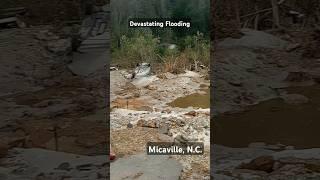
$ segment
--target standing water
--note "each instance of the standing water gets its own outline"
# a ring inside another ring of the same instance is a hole
[[[173,107],[187,108],[189,107],[206,108],[210,108],[210,89],[205,89],[203,94],[198,93],[194,93],[183,97],[178,98],[172,102],[167,104],[170,106]]]
[[[280,98],[267,101],[251,107],[246,111],[241,113],[220,115],[214,119],[215,129],[214,134],[213,134],[215,143],[231,147],[247,147],[250,143],[257,142],[264,142],[268,144],[278,144],[291,145],[297,148],[309,148],[320,147],[320,143],[319,139],[320,135],[320,85],[314,85],[316,86],[304,87],[298,87],[287,89],[288,93],[302,94],[310,99],[307,103],[295,105],[286,103]]]

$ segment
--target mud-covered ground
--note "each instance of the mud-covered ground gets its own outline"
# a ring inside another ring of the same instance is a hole
[[[214,142],[211,149],[213,161],[211,165],[211,175],[216,179],[319,179],[319,145],[316,138],[317,126],[319,118],[319,96],[317,92],[320,74],[319,52],[315,49],[319,43],[318,32],[313,30],[292,29],[285,32],[275,32],[271,34],[265,32],[243,29],[243,37],[235,39],[228,38],[218,43],[217,47],[214,53],[213,78],[213,117],[214,125],[212,135]]]
[[[183,156],[179,155],[171,156],[182,167],[182,172],[178,173],[181,179],[188,179],[192,178],[199,179],[209,179],[210,129],[210,124],[209,119],[210,115],[209,102],[209,79],[207,81],[205,72],[199,73],[190,71],[180,74],[163,73],[161,74],[130,80],[124,78],[125,71],[119,71],[112,71],[110,76],[111,80],[111,113],[110,117],[111,123],[111,142],[112,148],[121,160],[131,159],[132,156],[139,154],[145,154],[145,147],[147,142],[168,142],[179,141],[204,142],[205,146],[205,151],[204,155]],[[111,174],[116,171],[113,166],[121,168],[117,160],[111,163]],[[193,101],[194,97],[199,98],[204,97],[205,100],[198,102]],[[139,173],[139,169],[131,173]],[[152,177],[145,174],[144,178]],[[182,103],[185,106],[179,107]],[[140,169],[142,174],[144,170]],[[178,167],[175,171],[179,171]],[[152,158],[151,156],[145,158]]]
[[[102,179],[106,177],[105,171],[107,159],[106,152],[106,145],[107,133],[105,110],[105,83],[106,73],[104,67],[85,77],[75,75],[68,69],[67,65],[72,62],[71,39],[52,33],[52,26],[38,26],[33,28],[15,29],[0,29],[0,59],[1,63],[0,80],[2,87],[0,91],[0,109],[1,113],[0,132],[0,144],[1,158],[0,179],[29,178],[47,179],[68,176],[82,178],[98,176],[94,179]],[[89,170],[85,172],[84,168]]]
[[[106,174],[107,162],[106,149],[108,136],[107,132],[105,111],[106,81],[106,73],[105,68],[100,62],[92,64],[101,68],[90,68],[95,70],[82,76],[74,73],[77,67],[83,70],[83,58],[77,62],[77,57],[88,57],[87,51],[83,54],[71,51],[71,40],[66,33],[73,28],[64,28],[65,31],[55,34],[56,30],[49,26],[37,26],[32,28],[16,29],[2,29],[0,33],[1,63],[0,82],[5,85],[0,89],[1,97],[0,149],[1,159],[0,178],[5,179],[25,178],[52,179],[63,177],[90,179],[104,179],[109,176]],[[193,177],[202,179],[209,176],[209,101],[192,102],[199,97],[209,100],[209,81],[205,72],[197,73],[189,71],[178,75],[167,73],[131,81],[124,78],[123,71],[113,71],[111,75],[111,132],[112,147],[118,159],[112,163],[121,170],[128,161],[124,158],[131,158],[133,165],[145,158],[144,146],[147,141],[173,141],[174,139],[184,141],[205,141],[206,149],[204,156],[179,156],[171,157],[161,156],[153,162],[163,162],[163,168],[170,168],[167,164],[174,165],[168,175],[177,178]],[[95,57],[106,56],[106,61],[109,55],[100,51],[91,53]],[[189,107],[177,108],[181,103],[187,105],[197,104],[203,108]],[[159,171],[142,171],[147,175],[152,175],[163,172]],[[121,171],[119,175],[115,174],[114,178],[121,178]],[[128,124],[132,124],[132,128],[128,128]],[[47,161],[54,162],[46,165]]]

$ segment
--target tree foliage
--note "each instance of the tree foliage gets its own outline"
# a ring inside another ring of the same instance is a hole
[[[111,5],[112,13],[111,17],[112,21],[112,33],[113,41],[119,41],[122,35],[131,36],[135,33],[133,29],[128,29],[128,22],[129,18],[191,18],[192,27],[187,31],[182,31],[175,29],[172,30],[167,28],[162,30],[158,28],[153,28],[152,31],[155,36],[159,36],[161,40],[165,40],[171,39],[174,37],[181,37],[189,35],[196,34],[198,31],[202,33],[206,36],[210,35],[209,34],[210,2],[210,0],[129,0],[131,1],[123,0],[119,0],[115,1],[111,1]]]

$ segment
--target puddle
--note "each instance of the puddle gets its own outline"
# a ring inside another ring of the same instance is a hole
[[[188,108],[189,107],[206,108],[210,108],[210,89],[206,89],[202,91],[206,92],[204,94],[196,93],[190,94],[190,95],[178,98],[172,102],[167,104],[172,107]]]
[[[236,114],[227,114],[219,116],[215,118],[215,130],[213,135],[214,137],[215,144],[219,144],[231,147],[246,147],[253,142],[265,142],[269,144],[275,144],[280,143],[286,145],[291,145],[297,148],[307,148],[320,147],[320,142],[318,138],[320,137],[320,85],[314,85],[316,86],[304,87],[298,87],[287,89],[288,93],[292,93],[301,94],[309,98],[309,102],[305,104],[295,105],[286,104],[282,99],[274,99],[249,108],[248,111]]]

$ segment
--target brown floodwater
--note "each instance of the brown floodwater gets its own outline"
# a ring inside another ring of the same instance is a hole
[[[210,89],[206,89],[202,91],[206,92],[204,94],[200,93],[195,93],[182,97],[176,99],[170,103],[168,103],[169,106],[174,107],[186,108],[190,107],[205,108],[210,108]]]
[[[305,104],[294,105],[285,103],[281,98],[270,100],[248,108],[248,110],[244,112],[235,114],[225,114],[214,118],[213,139],[215,144],[219,144],[231,147],[246,147],[253,142],[264,142],[268,144],[278,144],[291,145],[297,148],[307,148],[320,147],[320,84],[308,87],[298,87],[287,89],[288,93],[292,93],[301,94],[309,98],[309,102]]]

